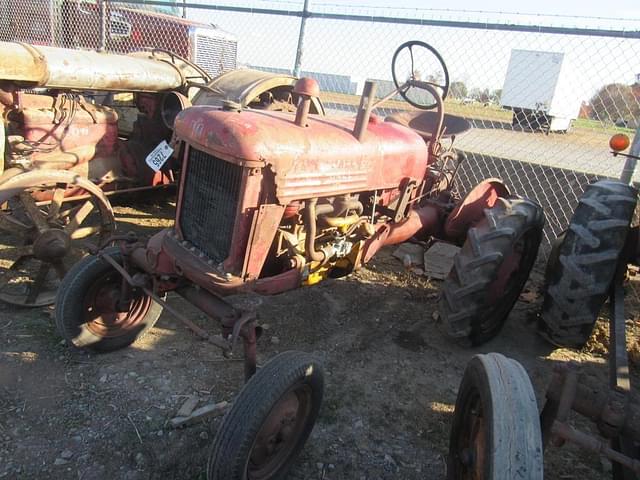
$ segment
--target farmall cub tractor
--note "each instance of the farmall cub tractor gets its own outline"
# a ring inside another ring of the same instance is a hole
[[[78,263],[65,277],[58,296],[55,317],[60,332],[71,345],[96,351],[110,351],[129,345],[153,326],[164,307],[229,356],[237,341],[243,342],[246,382],[220,426],[209,457],[208,478],[217,480],[282,478],[305,443],[317,417],[323,393],[323,369],[314,357],[298,352],[281,353],[258,370],[256,364],[256,341],[260,332],[256,312],[237,310],[224,297],[241,292],[275,294],[350,273],[368,262],[380,248],[413,238],[432,236],[463,245],[444,288],[441,312],[451,337],[476,345],[495,335],[518,296],[536,256],[544,220],[539,205],[511,195],[499,180],[486,180],[475,187],[463,201],[456,200],[453,191],[455,172],[462,157],[452,149],[453,137],[470,126],[465,120],[444,114],[442,99],[448,91],[448,72],[439,54],[424,42],[406,42],[394,53],[392,70],[397,90],[380,101],[375,101],[375,83],[367,82],[355,118],[309,116],[310,103],[320,94],[316,81],[301,78],[293,90],[301,97],[295,113],[242,110],[231,104],[221,108],[206,106],[187,108],[176,117],[174,147],[183,163],[175,225],[144,242],[133,236],[121,238],[119,247],[108,247]],[[222,335],[215,336],[194,325],[164,300],[166,292],[176,292],[222,325]],[[397,93],[422,111],[406,111],[381,120],[371,110]],[[417,71],[432,73],[424,59],[439,66],[442,85],[420,80]]]

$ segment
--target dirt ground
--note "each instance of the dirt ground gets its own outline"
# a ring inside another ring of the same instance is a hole
[[[261,322],[266,331],[259,343],[259,364],[282,351],[295,349],[315,353],[324,360],[327,387],[319,421],[289,478],[331,480],[444,479],[449,432],[458,385],[468,360],[477,352],[499,351],[522,362],[533,381],[541,408],[546,384],[556,363],[577,361],[595,384],[606,385],[607,365],[601,351],[594,353],[553,350],[535,334],[535,316],[541,300],[534,295],[518,303],[499,337],[481,348],[469,350],[448,343],[438,331],[435,317],[439,284],[409,272],[386,249],[367,268],[349,277],[271,297],[251,297],[238,300],[259,305]],[[0,479],[19,479],[204,479],[208,450],[221,419],[175,430],[167,424],[188,396],[197,394],[201,405],[222,400],[231,401],[242,383],[242,362],[224,359],[216,348],[200,340],[165,312],[150,334],[130,348],[106,355],[90,355],[67,348],[54,329],[50,307],[28,310],[0,304]],[[569,446],[547,451],[545,469],[547,479],[599,479],[609,477],[610,464],[594,455]],[[119,220],[138,225],[137,229],[151,233],[161,224],[170,224],[173,208],[148,205],[141,210],[119,207]],[[178,297],[169,297],[172,304],[214,333],[218,325],[208,324],[200,313]],[[542,277],[537,273],[528,288],[534,290]],[[582,421],[575,419],[576,427],[587,428]],[[627,317],[635,319],[635,308]]]

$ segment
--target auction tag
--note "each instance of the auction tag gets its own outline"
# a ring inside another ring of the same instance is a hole
[[[167,142],[163,140],[146,158],[146,162],[148,166],[156,172],[160,170],[164,164],[171,156],[174,150],[169,146]]]

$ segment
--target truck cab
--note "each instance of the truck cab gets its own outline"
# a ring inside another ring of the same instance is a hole
[[[113,5],[106,3],[102,10],[96,0],[10,0],[0,4],[0,29],[3,33],[1,40],[81,49],[104,50],[115,53],[126,53],[153,48],[170,51],[199,65],[213,78],[225,72],[236,68],[237,42],[235,36],[213,25],[194,21],[162,12],[169,11],[164,7],[151,8],[121,4]],[[104,15],[105,34],[101,36],[101,16]]]

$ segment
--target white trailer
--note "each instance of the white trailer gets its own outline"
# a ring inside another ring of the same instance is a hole
[[[575,85],[576,79],[564,53],[513,49],[511,55],[501,95],[501,103],[502,107],[513,111],[513,126],[535,130],[567,132],[580,112],[581,99]]]

